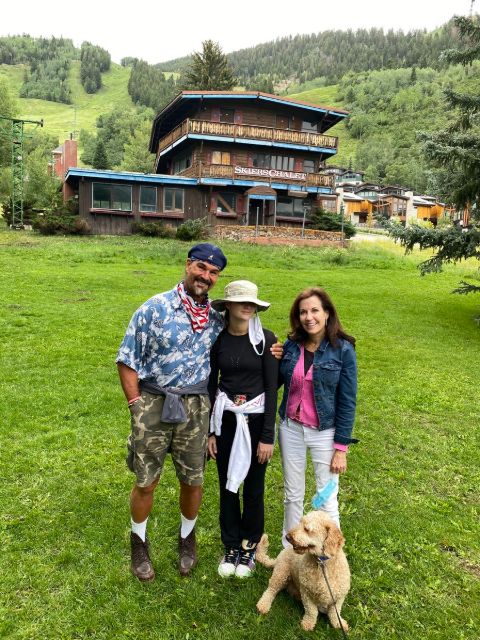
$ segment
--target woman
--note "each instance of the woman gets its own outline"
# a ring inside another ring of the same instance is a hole
[[[211,431],[208,446],[209,455],[216,460],[220,487],[220,525],[222,542],[225,548],[225,554],[218,568],[219,576],[226,577],[234,575],[241,578],[249,577],[254,569],[255,549],[263,533],[264,523],[264,481],[267,462],[271,459],[273,452],[277,390],[278,362],[269,350],[277,340],[272,332],[262,329],[257,313],[266,309],[271,305],[257,298],[257,286],[248,281],[235,281],[225,287],[224,298],[212,301],[212,307],[219,311],[225,310],[226,327],[219,336],[211,351],[211,371],[209,389],[212,404]],[[243,511],[238,491],[243,480]]]
[[[356,357],[354,348],[355,339],[344,332],[333,304],[327,293],[319,287],[311,287],[301,292],[294,301],[290,313],[291,329],[284,347],[284,354],[280,366],[280,372],[284,382],[284,393],[279,412],[282,420],[279,431],[279,442],[281,450],[285,492],[284,506],[283,546],[287,547],[286,533],[299,522],[303,514],[305,482],[306,455],[310,452],[314,470],[317,491],[324,489],[328,494],[321,508],[339,525],[338,495],[338,476],[347,469],[346,456],[349,444],[358,441],[351,437],[355,414],[357,385]],[[327,485],[333,489],[328,493]]]

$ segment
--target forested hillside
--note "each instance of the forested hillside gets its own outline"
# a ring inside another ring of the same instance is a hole
[[[236,75],[247,88],[262,90],[266,81],[270,80],[275,88],[287,86],[291,83],[302,83],[321,78],[325,85],[337,83],[348,71],[358,72],[383,69],[406,68],[413,66],[439,68],[440,64],[439,58],[442,51],[449,48],[460,46],[457,33],[452,22],[433,32],[421,31],[404,32],[391,30],[386,32],[381,29],[336,31],[325,31],[321,33],[286,37],[228,54],[228,58]],[[189,56],[156,65],[160,70],[182,72],[190,62]]]

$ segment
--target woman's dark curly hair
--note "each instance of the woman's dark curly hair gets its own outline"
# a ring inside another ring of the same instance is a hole
[[[343,329],[333,302],[325,290],[319,287],[308,287],[298,294],[293,303],[290,312],[290,325],[291,329],[288,335],[289,339],[299,343],[303,343],[307,341],[308,335],[303,328],[300,322],[300,302],[313,296],[317,296],[320,300],[323,310],[328,314],[328,318],[325,330],[325,336],[336,349],[339,337],[351,343],[354,347],[356,341],[354,337],[347,334]]]

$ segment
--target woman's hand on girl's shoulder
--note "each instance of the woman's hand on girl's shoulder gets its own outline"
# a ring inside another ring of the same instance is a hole
[[[283,354],[284,349],[283,344],[278,341],[278,338],[274,337],[276,338],[276,342],[270,347],[270,351],[274,357],[278,360],[282,360]]]

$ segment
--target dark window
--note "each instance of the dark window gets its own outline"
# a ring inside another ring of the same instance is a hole
[[[236,211],[236,194],[232,192],[219,192],[217,198],[217,212],[227,213],[231,213],[231,211]],[[228,205],[228,209],[226,205]]]
[[[304,160],[303,165],[303,171],[306,173],[314,173],[315,171],[315,161],[313,160]]]
[[[281,196],[278,196],[277,201],[277,215],[303,218],[305,210],[308,218],[311,207],[310,201],[299,198],[293,198]]]
[[[184,212],[184,190],[182,189],[164,188],[164,211],[171,211]]]
[[[156,187],[150,187],[140,186],[140,212],[156,212],[157,208],[157,191]]]
[[[253,154],[253,166],[259,168],[270,168],[271,166],[271,157],[269,154],[255,153],[257,154]]]
[[[220,122],[225,123],[234,123],[234,116],[235,112],[234,109],[228,108],[221,108],[220,111]]]
[[[318,123],[314,121],[304,121],[306,120],[302,121],[302,129],[300,129],[304,132],[318,132]]]
[[[174,161],[174,174],[178,174],[186,169],[191,166],[191,155],[189,154],[178,158]]]
[[[126,211],[132,211],[132,195],[131,186],[117,185],[105,183],[93,183],[92,188],[92,192],[93,208]]]

